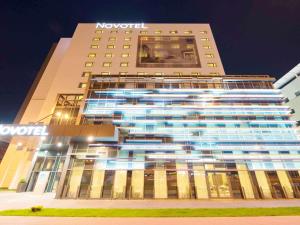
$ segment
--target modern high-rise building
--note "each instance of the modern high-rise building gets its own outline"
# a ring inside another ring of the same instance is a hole
[[[72,38],[63,38],[51,50],[21,108],[14,125],[1,125],[0,134],[12,137],[7,151],[0,166],[0,187],[16,188],[21,180],[26,183],[26,191],[56,193],[56,198],[137,199],[172,199],[241,198],[245,199],[300,198],[300,141],[296,134],[295,121],[290,119],[291,113],[280,90],[274,89],[273,78],[267,75],[226,75],[209,24],[126,24],[92,23],[78,25]]]

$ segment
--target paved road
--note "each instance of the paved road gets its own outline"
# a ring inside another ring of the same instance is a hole
[[[140,224],[147,225],[207,225],[271,225],[300,225],[300,217],[290,217],[244,217],[236,218],[232,217],[212,218],[68,218],[46,217],[0,217],[0,225],[142,225]]]
[[[0,192],[0,201],[6,204],[0,204],[0,210],[11,209],[17,209],[28,208],[37,205],[42,205],[47,208],[217,208],[256,207],[289,207],[296,206],[300,207],[300,199],[284,200],[213,200],[112,200],[70,200],[54,199],[54,194],[37,194],[26,192],[27,193]]]

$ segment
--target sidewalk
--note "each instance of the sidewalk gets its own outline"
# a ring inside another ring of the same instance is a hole
[[[11,209],[18,209],[29,208],[32,206],[41,205],[47,208],[225,208],[248,207],[300,207],[300,199],[280,200],[234,200],[230,199],[226,200],[78,200],[54,199],[54,194],[36,194],[28,192],[23,193],[5,192],[0,192],[0,201],[4,204],[0,204],[0,210]]]
[[[183,225],[189,225],[241,225],[300,225],[300,217],[294,216],[290,216],[286,217],[231,217],[209,218],[69,218],[63,217],[59,218],[55,217],[0,217],[0,225],[67,225],[131,225]]]

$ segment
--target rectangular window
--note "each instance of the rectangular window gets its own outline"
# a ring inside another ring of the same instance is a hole
[[[137,72],[137,75],[147,75],[147,73],[143,72]]]
[[[204,55],[206,56],[204,57],[209,58],[214,58],[214,55],[210,53]]]
[[[127,41],[131,41],[131,37],[125,37],[124,40]]]
[[[105,53],[105,57],[108,58],[112,58],[113,56],[113,54],[111,53]]]
[[[125,34],[131,34],[132,32],[132,30],[127,30],[126,29]]]
[[[96,53],[89,53],[88,56],[90,58],[95,58],[96,57]]]
[[[203,48],[206,49],[211,49],[211,46],[208,45],[204,45]]]
[[[168,32],[171,34],[177,34],[179,32],[176,30],[172,30]]]
[[[91,45],[90,48],[94,49],[98,49],[99,47],[99,45]]]
[[[105,32],[102,30],[96,30],[95,33],[97,34],[101,34]]]
[[[86,88],[87,84],[85,83],[81,83],[83,82],[79,83],[79,86],[77,87],[82,88]]]
[[[103,64],[103,67],[111,67],[112,62],[103,62],[102,66]]]
[[[129,73],[127,72],[119,72],[119,75],[127,75]]]
[[[217,72],[212,72],[208,74],[212,75],[219,75],[219,73]]]
[[[110,33],[115,33],[115,34],[119,32],[116,30],[111,30]]]
[[[92,67],[93,66],[93,62],[85,62],[85,67]]]
[[[147,31],[140,31],[140,34],[147,34]]]
[[[157,34],[161,34],[163,32],[161,30],[157,30],[153,33]]]
[[[101,75],[110,75],[110,72],[101,72]]]
[[[207,63],[208,67],[217,67],[217,64],[215,63]]]
[[[181,72],[175,72],[172,74],[177,75],[183,75],[183,73]]]
[[[120,65],[120,67],[128,67],[128,62],[121,62]]]
[[[200,38],[201,41],[208,41],[210,39],[206,38]]]
[[[109,41],[116,41],[116,37],[109,37]]]
[[[107,49],[114,49],[115,47],[115,45],[107,45]]]
[[[129,57],[129,53],[122,53],[121,56],[122,58],[126,58]]]
[[[190,30],[186,31],[184,31],[184,34],[192,34],[192,31]]]
[[[207,34],[207,31],[201,31],[198,33],[203,34]]]
[[[123,49],[129,49],[130,47],[130,45],[123,45]]]
[[[173,44],[172,43],[171,48],[175,49],[179,49],[180,47],[180,45],[178,44]]]
[[[95,37],[91,40],[94,41],[100,41],[102,39],[99,37]]]
[[[164,73],[162,72],[155,72],[155,75],[164,75]]]
[[[91,72],[83,72],[82,75],[82,77],[87,77],[91,75]]]
[[[201,73],[199,72],[193,72],[190,74],[195,75],[201,75]]]

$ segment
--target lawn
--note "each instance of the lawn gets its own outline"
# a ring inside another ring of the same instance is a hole
[[[251,216],[249,217],[258,216],[300,216],[300,207],[282,207],[278,208],[220,208],[178,209],[86,209],[70,209],[48,208],[44,208],[39,212],[33,212],[29,209],[12,210],[8,210],[0,211],[0,216],[35,216],[58,217],[240,217]]]

